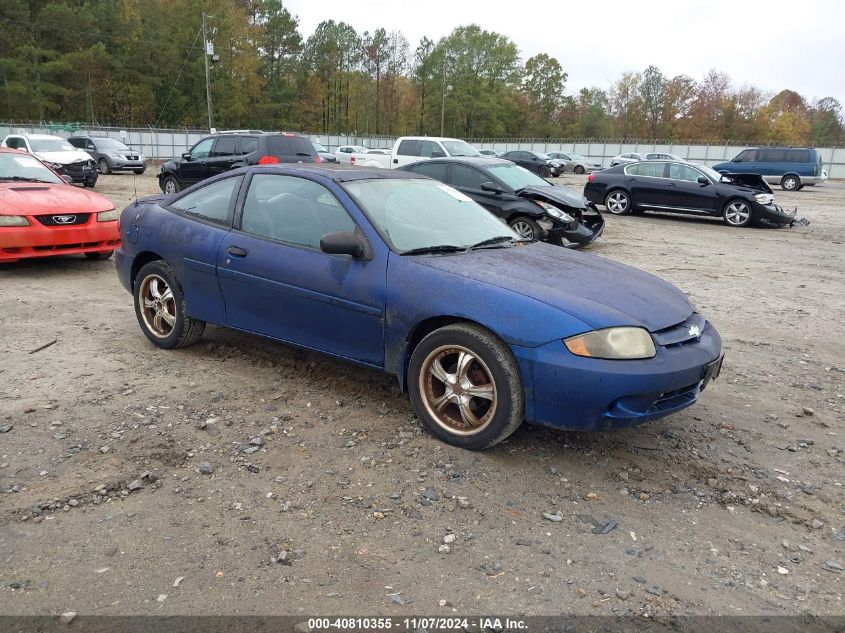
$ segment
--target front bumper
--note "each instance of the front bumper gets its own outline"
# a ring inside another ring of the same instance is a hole
[[[98,173],[96,165],[93,161],[80,161],[80,162],[62,165],[54,168],[60,175],[66,175],[71,177],[72,182],[88,184],[91,186],[98,180]]]
[[[768,205],[762,205],[757,202],[754,206],[754,211],[753,218],[755,222],[762,225],[777,226],[791,226],[798,221],[797,214],[797,208],[789,210],[773,203]]]
[[[145,160],[140,158],[136,159],[132,159],[119,157],[112,157],[110,156],[106,158],[110,164],[110,169],[115,170],[135,170],[144,169],[146,165]]]
[[[45,227],[32,217],[28,217],[30,226],[0,228],[0,262],[8,262],[28,258],[67,254],[108,251],[115,250],[120,244],[117,220],[108,222],[97,222],[94,213],[86,224]]]
[[[558,428],[582,431],[602,431],[633,426],[661,418],[694,404],[709,380],[717,370],[721,356],[721,339],[717,331],[710,323],[706,323],[701,335],[692,341],[669,346],[657,345],[657,354],[653,359],[621,361],[593,359],[575,356],[568,351],[562,341],[554,341],[537,348],[510,346],[520,365],[526,396],[526,419],[530,422]]]
[[[547,232],[547,241],[553,244],[570,248],[579,248],[591,244],[602,235],[605,225],[604,218],[598,210],[591,210],[582,213],[581,221],[576,224],[557,224]]]

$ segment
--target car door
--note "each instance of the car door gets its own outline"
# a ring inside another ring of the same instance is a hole
[[[677,210],[696,213],[711,213],[716,210],[717,196],[714,184],[707,178],[708,184],[698,183],[698,178],[702,177],[706,178],[705,174],[692,166],[675,163],[668,163],[668,179],[665,187],[658,195],[662,205]]]
[[[647,207],[660,204],[661,193],[666,184],[666,180],[663,176],[665,163],[653,161],[628,164],[624,167],[625,179],[624,183],[630,194],[633,205]]]
[[[182,285],[189,313],[196,318],[218,324],[226,323],[223,298],[217,276],[218,250],[225,235],[230,232],[235,205],[244,176],[238,175],[212,182],[194,191],[178,197],[166,207],[178,216],[173,222],[169,222],[162,232],[163,240],[170,247],[170,252],[162,254],[176,268]]]
[[[331,232],[360,230],[338,199],[323,185],[313,180],[291,175],[260,173],[252,176],[236,228],[224,240],[217,259],[220,283],[226,304],[226,325],[380,367],[384,364],[383,322],[387,257],[377,253],[370,259],[323,253],[319,247],[321,236]]]
[[[762,174],[768,181],[778,181],[786,169],[786,150],[774,148],[759,149],[754,173]]]
[[[237,160],[238,148],[238,137],[235,135],[224,135],[217,138],[207,159],[206,166],[207,177],[212,177],[231,169]]]
[[[481,189],[481,183],[490,182],[501,187],[492,177],[486,174],[481,170],[466,164],[452,163],[447,182],[498,217],[506,218],[507,214],[502,209],[503,195]]]
[[[208,177],[208,159],[214,144],[215,138],[211,137],[200,141],[191,148],[190,153],[190,159],[183,158],[179,164],[179,172],[178,177],[184,187],[192,185]]]

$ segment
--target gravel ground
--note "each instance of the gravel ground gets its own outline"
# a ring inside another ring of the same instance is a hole
[[[845,355],[845,186],[831,183],[793,193],[776,191],[778,202],[798,208],[813,224],[793,230],[731,229],[716,220],[662,216],[608,218],[605,234],[591,252],[648,270],[682,287],[721,331],[728,356],[721,376],[692,409],[636,429],[598,435],[558,432],[524,425],[506,444],[475,454],[443,445],[424,433],[394,378],[212,326],[199,345],[179,351],[161,351],[148,344],[135,321],[131,298],[119,285],[111,263],[60,257],[0,266],[0,599],[3,614],[391,614],[513,613],[518,614],[842,614],[845,559],[844,429]],[[122,208],[133,199],[133,176],[103,176],[96,187]],[[158,192],[150,173],[135,180],[139,195]],[[561,180],[580,187],[585,177],[568,176]],[[28,352],[54,339],[58,342],[37,353]]]

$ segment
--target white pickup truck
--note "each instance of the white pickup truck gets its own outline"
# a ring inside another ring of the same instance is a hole
[[[480,156],[479,152],[474,148],[464,141],[452,138],[428,137],[399,137],[391,150],[369,150],[362,146],[340,146],[336,152],[339,163],[367,167],[394,169],[409,164],[429,159],[456,156]]]

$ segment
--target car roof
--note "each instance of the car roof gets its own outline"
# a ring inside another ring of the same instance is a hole
[[[361,180],[390,179],[410,179],[414,178],[427,179],[428,177],[410,172],[375,168],[341,167],[333,167],[303,164],[292,165],[288,164],[281,164],[277,165],[260,165],[244,167],[237,171],[267,173],[278,172],[284,174],[309,174],[322,176],[336,183],[340,183]],[[225,172],[226,175],[233,172]]]
[[[488,166],[500,164],[503,165],[513,165],[511,161],[497,157],[491,158],[479,156],[468,157],[457,156],[453,157],[449,157],[420,161],[411,164],[430,163],[430,162],[439,163],[460,163],[478,166]]]
[[[26,151],[15,148],[1,147],[0,148],[0,153],[10,153],[21,154],[29,156],[29,155]]]
[[[52,140],[56,139],[63,140],[67,140],[62,137],[54,135],[37,134],[17,133],[12,133],[6,136],[12,136],[23,137],[28,139],[43,140]]]

